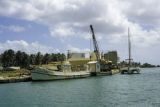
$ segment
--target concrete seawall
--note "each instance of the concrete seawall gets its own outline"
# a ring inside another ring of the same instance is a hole
[[[25,75],[24,75],[20,77],[0,77],[0,83],[10,83],[21,82],[25,82],[33,80],[31,78],[31,76]]]

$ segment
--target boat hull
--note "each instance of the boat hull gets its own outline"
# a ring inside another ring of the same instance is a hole
[[[130,74],[139,74],[140,72],[140,68],[139,67],[135,67],[127,68],[129,67],[125,67],[120,69],[121,74],[127,74],[125,73]]]
[[[31,72],[31,76],[33,81],[41,81],[54,80],[69,79],[83,78],[91,76],[90,75],[90,73],[86,71],[71,72],[63,72],[51,70],[43,69],[37,68],[39,69],[36,69]]]
[[[92,72],[90,73],[92,77],[93,76],[104,76],[113,75],[119,73],[121,71],[118,69],[113,69],[113,70],[105,72],[105,71],[96,72]]]

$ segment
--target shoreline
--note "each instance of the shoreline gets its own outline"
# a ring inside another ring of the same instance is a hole
[[[13,77],[0,76],[0,84],[7,83],[12,83],[23,82],[27,82],[32,81],[32,79],[31,75],[21,75],[17,76],[14,77],[12,76]],[[119,73],[119,70],[112,70],[111,74],[110,75],[110,76],[115,74]],[[106,74],[105,76],[107,76]],[[108,75],[109,77],[109,74]],[[99,74],[99,76],[100,76],[100,75]]]
[[[15,77],[6,77],[0,76],[0,83],[10,83],[23,82],[27,82],[32,80],[31,77],[32,76],[26,75],[21,75],[23,76]]]
[[[26,69],[19,69],[17,70],[3,71],[0,72],[0,84],[3,83],[10,83],[23,82],[27,82],[32,80],[31,77],[30,71]]]

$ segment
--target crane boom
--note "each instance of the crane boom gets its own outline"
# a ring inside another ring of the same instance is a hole
[[[95,51],[97,61],[101,60],[100,59],[100,54],[98,45],[94,32],[92,25],[90,25],[90,27],[92,34],[93,43],[94,49],[94,53]]]

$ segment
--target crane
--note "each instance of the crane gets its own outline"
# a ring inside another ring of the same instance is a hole
[[[110,71],[111,65],[112,64],[110,64],[103,59],[101,59],[100,54],[100,53],[97,41],[94,33],[93,27],[91,24],[90,27],[92,34],[93,44],[94,48],[94,52],[96,56],[96,60],[100,63],[100,70],[103,71]]]
[[[95,51],[97,61],[100,61],[100,54],[98,45],[94,32],[92,25],[90,25],[90,29],[92,34],[93,43],[94,49],[94,53]]]

